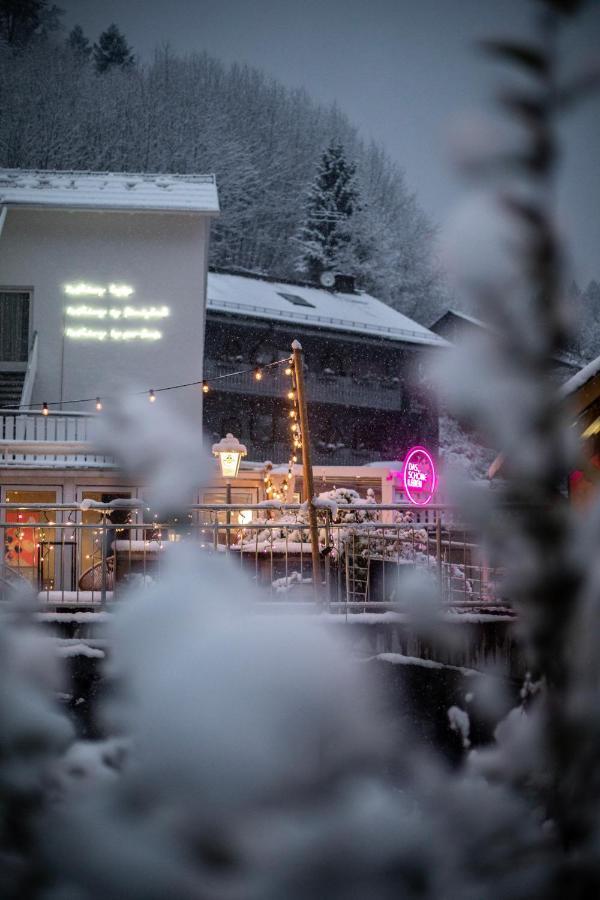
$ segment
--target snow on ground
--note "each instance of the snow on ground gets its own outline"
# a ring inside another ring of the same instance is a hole
[[[476,480],[487,479],[487,472],[496,455],[494,451],[483,446],[471,435],[464,431],[455,419],[442,413],[439,420],[439,443],[441,460],[450,467],[462,469],[468,476]]]

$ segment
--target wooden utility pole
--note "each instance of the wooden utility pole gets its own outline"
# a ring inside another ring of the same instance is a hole
[[[303,469],[303,475],[309,521],[309,526],[311,545],[313,584],[315,599],[318,603],[321,598],[321,584],[320,561],[317,513],[314,504],[314,486],[310,447],[310,441],[303,367],[303,351],[299,341],[294,340],[292,346],[297,402],[300,421]]]

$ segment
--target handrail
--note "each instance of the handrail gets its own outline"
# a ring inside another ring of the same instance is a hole
[[[20,409],[27,407],[31,404],[31,399],[35,380],[37,372],[38,354],[38,334],[35,330],[30,351],[20,399]]]
[[[0,411],[0,416],[4,415],[33,416],[42,416],[45,418],[54,417],[73,418],[77,417],[82,418],[95,418],[97,414],[89,412],[57,410],[50,410],[46,413],[36,409],[16,408],[2,408]]]

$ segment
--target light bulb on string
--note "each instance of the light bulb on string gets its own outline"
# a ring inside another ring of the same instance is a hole
[[[288,366],[285,370],[285,374],[288,376],[290,376],[292,375],[292,371],[291,367]]]
[[[261,370],[260,369],[256,369],[254,373],[254,377],[256,381],[258,381],[262,380],[263,376],[263,374]]]
[[[207,382],[205,381],[203,381],[202,386],[202,391],[205,395],[206,394],[209,392],[209,386]]]
[[[103,405],[100,398],[96,398],[95,407],[98,412],[102,410],[103,406]]]
[[[150,388],[148,396],[149,402],[153,403],[156,401],[156,397],[155,392],[152,388],[151,390]]]
[[[49,411],[48,404],[47,402],[43,402],[42,405],[42,415],[47,416],[49,415]]]

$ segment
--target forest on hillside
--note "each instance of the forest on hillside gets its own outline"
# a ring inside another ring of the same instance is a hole
[[[238,64],[228,66],[205,53],[182,56],[162,45],[148,64],[137,61],[124,36],[112,25],[94,46],[79,28],[67,35],[60,27],[60,13],[52,24],[18,40],[8,40],[5,27],[0,55],[0,166],[30,168],[149,172],[215,172],[223,214],[214,227],[211,263],[284,277],[300,278],[301,236],[313,183],[327,147],[339,146],[354,174],[355,203],[348,223],[353,251],[346,263],[360,285],[420,321],[431,322],[444,306],[441,283],[432,255],[433,228],[410,191],[401,170],[378,145],[364,140],[339,107],[318,105],[302,90],[290,90],[255,68]]]
[[[366,140],[338,107],[318,104],[302,89],[290,89],[256,68],[241,64],[227,65],[205,53],[181,55],[164,45],[157,48],[151,62],[142,62],[116,25],[111,25],[94,41],[77,26],[68,34],[62,26],[62,12],[46,0],[0,0],[0,167],[163,173],[216,173],[222,212],[212,231],[211,264],[292,279],[317,277],[319,268],[327,268],[323,247],[333,269],[356,276],[358,285],[427,326],[449,306],[464,308],[464,300],[451,294],[435,259],[435,229],[420,207],[401,170],[380,145]],[[569,293],[576,325],[570,349],[587,358],[600,353],[600,289],[594,280],[585,289],[573,284]]]

